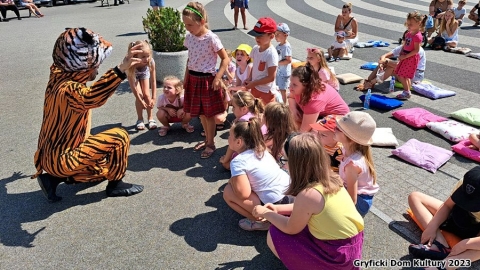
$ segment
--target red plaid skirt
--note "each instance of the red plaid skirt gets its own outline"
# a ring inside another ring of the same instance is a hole
[[[213,90],[213,84],[214,76],[199,76],[188,74],[184,96],[184,111],[191,114],[192,117],[203,115],[208,118],[212,117],[225,111],[223,91],[219,90]]]

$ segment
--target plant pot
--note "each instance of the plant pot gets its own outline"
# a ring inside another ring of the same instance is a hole
[[[166,76],[172,75],[177,77],[183,81],[185,73],[188,56],[188,50],[177,52],[161,52],[153,51],[153,58],[155,62],[156,68],[156,80],[161,83]]]

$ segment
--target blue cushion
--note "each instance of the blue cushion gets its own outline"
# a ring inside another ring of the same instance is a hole
[[[368,62],[364,64],[359,68],[369,70],[373,70],[378,66],[378,62]]]
[[[403,105],[403,102],[399,100],[381,95],[377,94],[372,94],[370,101],[370,107],[385,110],[391,110],[399,107]],[[363,95],[359,97],[362,102],[364,101],[365,95]]]
[[[379,40],[371,40],[366,43],[368,43],[372,44],[373,47],[387,47],[391,44],[390,43]]]

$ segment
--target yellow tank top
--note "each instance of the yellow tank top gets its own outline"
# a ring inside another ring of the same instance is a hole
[[[308,223],[309,230],[315,238],[322,240],[333,240],[346,239],[355,236],[364,229],[364,223],[363,219],[356,209],[354,204],[350,196],[344,187],[343,187],[335,194],[324,195],[322,185],[318,185],[313,188],[321,193],[325,201],[325,208],[318,214],[312,215]]]

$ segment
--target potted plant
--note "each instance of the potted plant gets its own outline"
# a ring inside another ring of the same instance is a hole
[[[142,17],[144,30],[148,35],[153,51],[153,56],[156,66],[156,75],[157,81],[162,81],[165,76],[170,75],[176,76],[180,79],[183,80],[186,65],[188,58],[188,50],[183,46],[186,30],[182,20],[180,11],[177,10],[171,7],[165,7],[157,10],[149,9],[147,11],[146,17]]]

